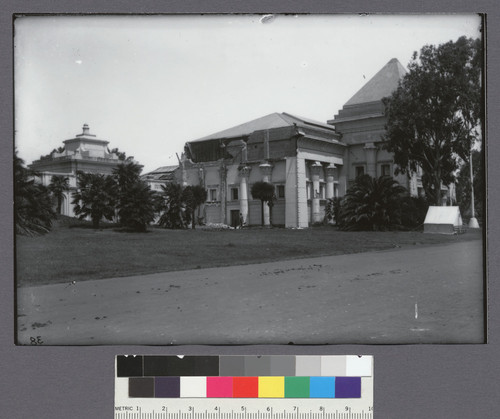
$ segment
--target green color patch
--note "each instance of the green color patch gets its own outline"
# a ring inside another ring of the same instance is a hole
[[[309,398],[310,394],[310,377],[285,377],[285,398]]]

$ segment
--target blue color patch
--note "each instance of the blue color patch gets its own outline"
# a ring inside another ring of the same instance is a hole
[[[335,383],[336,377],[310,377],[310,398],[335,398]]]

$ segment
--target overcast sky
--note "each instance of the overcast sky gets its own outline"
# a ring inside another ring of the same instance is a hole
[[[109,148],[117,147],[143,164],[145,173],[161,166],[177,163],[176,153],[182,153],[184,143],[274,112],[285,112],[326,122],[382,67],[392,58],[397,58],[405,68],[414,52],[426,44],[439,44],[462,36],[479,37],[480,19],[476,15],[362,16],[352,15],[278,16],[264,24],[258,15],[224,15],[220,16],[87,16],[23,17],[15,21],[15,113],[16,145],[22,158],[28,163],[62,145],[62,141],[80,134],[83,123],[90,125],[90,132],[110,142]]]

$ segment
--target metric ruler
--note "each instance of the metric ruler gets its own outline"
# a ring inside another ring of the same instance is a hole
[[[117,356],[116,361],[114,418],[119,419],[373,419],[373,357],[368,356],[187,356]]]

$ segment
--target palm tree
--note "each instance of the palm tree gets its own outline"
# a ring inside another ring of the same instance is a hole
[[[142,170],[142,166],[132,161],[124,161],[114,168],[112,173],[115,178],[120,189],[122,190],[140,180],[140,175]]]
[[[112,176],[107,175],[81,172],[79,171],[77,175],[79,189],[73,193],[73,202],[75,214],[79,216],[79,220],[90,216],[95,229],[99,228],[100,221],[103,217],[111,221],[115,213],[116,197],[116,183]]]
[[[183,189],[181,185],[176,183],[168,183],[162,186],[164,197],[164,201],[163,212],[159,220],[159,225],[165,228],[174,229],[186,228],[185,211],[186,206],[184,201],[186,198],[185,193],[183,197]]]
[[[136,231],[145,231],[147,226],[154,218],[155,207],[154,200],[154,193],[150,190],[149,186],[139,178],[143,167],[132,161],[125,161],[112,170],[117,186],[117,208],[121,224]]]
[[[61,215],[61,210],[62,202],[65,196],[65,192],[69,190],[69,178],[61,175],[55,175],[51,177],[51,181],[48,187],[49,190],[52,194],[57,200],[57,213]]]
[[[126,198],[121,197],[118,208],[118,214],[123,225],[135,231],[142,232],[146,231],[148,224],[155,219],[155,202],[154,193],[145,182],[139,180],[127,188],[127,193]]]
[[[274,186],[270,183],[261,181],[254,183],[251,189],[251,194],[254,199],[261,199],[261,222],[264,226],[264,203],[267,203],[270,208],[270,212],[272,212],[273,201],[275,196]]]
[[[15,230],[17,234],[27,235],[32,236],[46,233],[51,230],[52,221],[55,217],[49,192],[46,187],[41,184],[36,183],[31,172],[24,166],[24,161],[18,157],[16,152],[14,159],[14,204]]]
[[[188,186],[184,188],[183,193],[187,208],[190,213],[190,216],[192,224],[192,229],[195,229],[196,219],[195,213],[196,209],[206,201],[207,197],[207,193],[206,189],[199,185],[193,186]]]
[[[391,176],[382,176],[378,178],[373,178],[367,174],[357,177],[352,187],[347,192],[341,204],[339,219],[341,228],[345,230],[371,230],[375,231],[396,228],[401,226],[402,206],[403,198],[407,197],[407,192],[405,188],[400,185]]]

